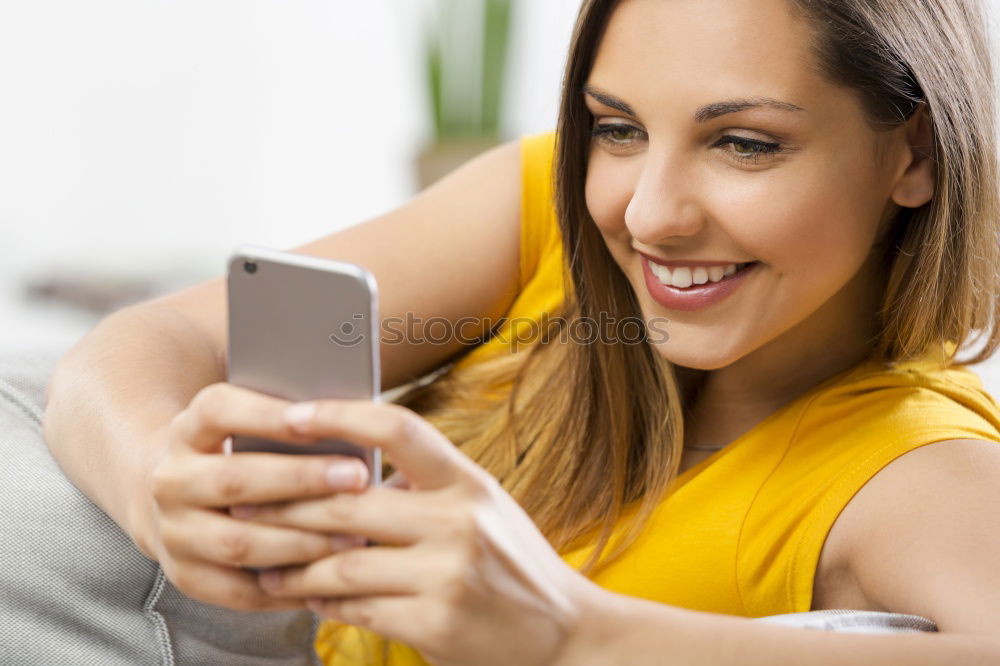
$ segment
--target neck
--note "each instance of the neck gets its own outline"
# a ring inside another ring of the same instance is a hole
[[[780,408],[823,381],[862,362],[872,354],[876,332],[876,314],[883,291],[875,263],[871,261],[852,280],[807,319],[757,349],[725,367],[710,371],[676,367],[684,404],[686,444],[698,446],[724,446]]]

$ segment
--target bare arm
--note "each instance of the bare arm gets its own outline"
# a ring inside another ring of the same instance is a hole
[[[67,476],[130,534],[148,555],[154,552],[149,543],[153,521],[148,474],[164,452],[166,427],[202,387],[225,380],[226,308],[223,276],[193,287],[116,312],[106,318],[60,359],[47,390],[48,402],[44,422],[45,438]],[[495,319],[504,313],[516,295],[520,228],[520,156],[518,142],[511,142],[481,155],[395,211],[292,250],[362,264],[372,271],[379,284],[382,317],[430,317]],[[461,341],[444,344],[394,344],[381,348],[382,385],[386,390],[428,373],[464,349]]]
[[[48,401],[43,422],[45,440],[65,473],[76,485],[128,532],[147,555],[151,554],[144,530],[137,534],[135,521],[144,520],[150,507],[145,500],[149,472],[164,444],[163,429],[201,387],[224,378],[223,358],[202,330],[178,311],[167,307],[138,305],[111,314],[61,358],[47,388]]]
[[[625,663],[641,666],[666,663],[681,666],[787,666],[806,664],[817,666],[893,666],[903,664],[915,666],[950,666],[954,664],[992,666],[1000,663],[1000,637],[978,633],[926,633],[891,635],[871,635],[829,632],[754,622],[747,618],[691,610],[618,594],[599,588],[595,592],[593,616],[584,620],[578,631],[580,644],[571,644],[557,664],[579,666]]]

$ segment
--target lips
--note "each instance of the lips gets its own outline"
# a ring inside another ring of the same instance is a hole
[[[730,264],[728,273],[718,277],[718,270],[722,267],[717,262],[707,268],[703,265],[710,262],[689,262],[671,268],[650,260],[648,256],[643,255],[642,263],[644,276],[647,288],[653,300],[670,309],[688,311],[705,309],[725,299],[759,268],[759,262],[751,262],[739,264]],[[706,274],[715,267],[714,277]],[[665,285],[664,276],[670,281]],[[698,275],[696,281],[694,273],[704,273]],[[713,281],[712,277],[720,278]],[[680,264],[680,261],[671,263]]]

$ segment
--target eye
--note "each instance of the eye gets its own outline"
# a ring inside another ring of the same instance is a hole
[[[612,150],[626,148],[632,145],[645,136],[645,132],[633,126],[619,123],[612,124],[598,124],[593,127],[591,131],[591,136],[599,142]]]
[[[735,149],[728,151],[738,162],[757,164],[761,157],[765,157],[779,153],[782,149],[781,145],[777,143],[766,142],[733,135],[725,135],[715,145],[716,147],[730,145]]]
[[[784,150],[779,143],[773,143],[732,135],[726,135],[716,142],[713,147],[731,145],[733,150],[724,151],[731,155],[733,159],[745,164],[758,164],[761,158],[776,154]],[[630,147],[646,138],[646,133],[642,130],[631,125],[619,123],[596,124],[591,131],[591,136],[610,150],[622,150]]]

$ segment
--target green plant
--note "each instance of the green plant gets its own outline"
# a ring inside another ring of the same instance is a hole
[[[437,0],[433,3],[432,16],[426,38],[426,69],[434,126],[435,139],[438,143],[451,138],[496,137],[499,133],[500,109],[508,49],[512,0]]]

